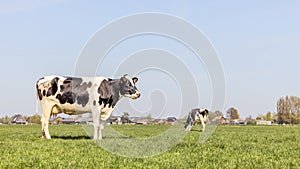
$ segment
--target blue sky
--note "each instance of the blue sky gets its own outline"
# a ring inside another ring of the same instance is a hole
[[[72,1],[68,0],[38,1],[31,0],[25,1],[16,0],[12,1],[0,1],[0,54],[1,58],[0,67],[1,77],[0,115],[12,115],[18,113],[29,115],[34,114],[35,100],[35,82],[39,77],[50,74],[67,75],[73,75],[74,67],[81,50],[91,36],[106,24],[121,17],[144,12],[162,12],[180,17],[191,23],[204,33],[214,46],[222,63],[226,80],[226,98],[223,112],[232,106],[238,109],[243,118],[249,115],[255,116],[276,111],[276,102],[280,97],[288,95],[300,96],[300,80],[297,76],[299,72],[298,67],[300,60],[300,1],[281,1],[197,1],[113,1],[106,2],[96,1]],[[160,47],[170,51],[184,54],[184,49],[180,50],[180,45],[174,43],[169,40],[155,37],[134,38],[122,47],[122,44],[111,53],[113,58],[114,53],[119,54],[126,51],[131,44],[140,44],[127,51],[129,53],[139,49],[150,47]],[[191,66],[191,71],[197,71],[201,77],[197,77],[197,82],[201,83],[199,91],[201,96],[199,105],[209,108],[211,100],[211,89],[205,69],[202,64],[196,64],[183,56],[182,60]],[[144,86],[156,83],[155,79],[149,80],[153,76],[146,73],[141,77],[148,78],[147,81],[140,79],[140,86],[148,94],[152,89]],[[149,101],[141,100],[137,102],[142,111],[149,109]],[[107,77],[112,75],[108,69],[97,71]],[[159,83],[158,86],[166,90],[170,88]],[[114,59],[108,57],[107,62],[114,62]],[[169,107],[176,107],[170,100]],[[140,106],[145,104],[148,109]],[[156,75],[161,77],[165,75]]]

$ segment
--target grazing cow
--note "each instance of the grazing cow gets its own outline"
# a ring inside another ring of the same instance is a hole
[[[193,125],[199,124],[199,127],[201,123],[203,127],[203,130],[202,131],[206,130],[205,129],[206,124],[208,121],[208,115],[209,111],[206,109],[202,109],[196,108],[198,109],[192,109],[189,113],[187,119],[187,120],[184,127],[187,130],[185,131],[190,131]]]
[[[51,115],[56,115],[63,112],[63,113],[71,115],[76,114],[81,114],[89,112],[92,113],[94,129],[94,139],[102,139],[102,135],[101,131],[104,127],[103,124],[111,115],[119,99],[124,96],[132,99],[136,99],[140,97],[140,93],[135,85],[138,80],[139,79],[135,77],[131,79],[128,75],[125,75],[119,79],[113,79],[102,77],[64,77],[51,75],[53,76],[46,76],[39,79],[36,84],[37,95],[36,112],[38,112],[38,99],[40,100],[42,111],[42,116],[41,120],[42,126],[42,137],[44,138],[51,139],[48,128],[49,119]]]

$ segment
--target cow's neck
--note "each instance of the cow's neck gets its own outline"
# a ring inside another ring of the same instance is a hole
[[[112,88],[112,98],[111,96],[112,102],[112,106],[114,107],[118,101],[119,101],[121,97],[120,96],[120,80],[118,79],[110,79],[109,82]]]

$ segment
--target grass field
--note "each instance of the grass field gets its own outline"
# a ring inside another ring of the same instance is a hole
[[[300,168],[300,126],[218,126],[214,134],[203,144],[199,143],[199,131],[192,131],[185,137],[183,141],[168,151],[162,154],[147,158],[129,158],[123,157],[107,152],[90,140],[80,125],[50,125],[50,132],[52,136],[52,140],[47,140],[41,139],[41,129],[39,125],[0,125],[0,153],[1,155],[0,168]],[[125,125],[121,125],[112,127],[124,134],[134,137],[148,137],[157,135],[163,131],[167,130],[169,126],[161,125],[137,125],[133,126]],[[104,134],[104,140],[107,139]]]

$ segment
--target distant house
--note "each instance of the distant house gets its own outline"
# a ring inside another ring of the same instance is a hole
[[[242,125],[247,125],[248,121],[247,123],[247,120],[239,120],[239,124]]]
[[[239,120],[237,119],[232,119],[234,120],[230,120],[230,124],[233,125],[239,124]]]
[[[225,125],[225,124],[229,124],[230,122],[230,121],[226,119],[226,118],[222,116],[219,120],[219,123]]]
[[[78,119],[74,122],[77,124],[93,124],[93,118],[91,117],[82,117]]]
[[[168,117],[166,120],[165,124],[169,124],[172,125],[176,123],[177,119],[174,117]]]
[[[149,119],[148,119],[145,117],[130,117],[129,119],[131,123],[138,124],[148,124],[149,123]]]
[[[77,118],[65,118],[62,120],[62,124],[76,124],[76,122]]]
[[[257,120],[256,123],[258,125],[271,125],[271,121],[261,120]]]
[[[56,124],[57,125],[58,124],[62,124],[63,118],[59,116],[51,118],[50,119],[50,124]]]
[[[110,116],[110,117],[107,121],[108,124],[122,124],[121,119],[121,117],[119,116]]]
[[[165,124],[166,122],[166,120],[164,119],[155,119],[153,122],[153,124],[160,124],[158,125],[162,124]]]
[[[14,124],[28,124],[28,123],[24,117],[22,115],[18,114],[19,115],[15,115],[12,119],[11,123]]]

